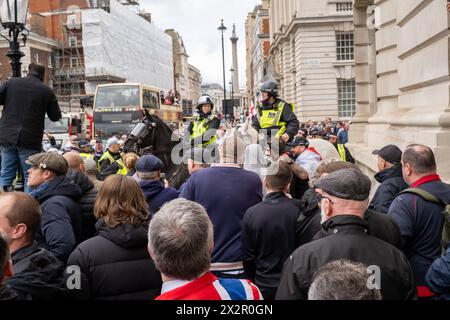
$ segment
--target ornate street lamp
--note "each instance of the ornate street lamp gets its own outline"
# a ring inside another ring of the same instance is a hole
[[[27,16],[29,4],[29,0],[0,0],[0,21],[3,28],[9,30],[9,39],[2,34],[0,35],[10,43],[10,50],[6,55],[11,59],[12,73],[13,77],[21,77],[21,59],[24,55],[24,53],[20,51],[19,35],[22,35],[23,47],[25,45],[29,32],[26,28]]]
[[[218,30],[221,31],[222,37],[221,39],[222,43],[222,51],[223,69],[223,87],[224,93],[223,104],[227,103],[226,102],[226,86],[225,71],[225,67],[224,48],[224,32],[228,29],[224,26],[223,22],[223,18],[221,21],[221,25],[219,26]],[[225,105],[222,105],[222,112],[223,114],[227,112],[226,111]]]

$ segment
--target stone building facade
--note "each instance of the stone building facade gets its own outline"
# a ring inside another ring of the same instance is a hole
[[[324,120],[326,116],[335,119],[349,119],[355,114],[355,86],[354,75],[355,71],[353,37],[353,2],[341,0],[271,0],[269,9],[270,27],[270,54],[268,59],[273,68],[268,71],[276,81],[280,82],[280,95],[286,100],[296,104],[296,113],[300,120]]]
[[[372,173],[376,170],[376,157],[370,153],[373,149],[392,143],[402,148],[412,143],[418,143],[430,146],[435,151],[439,172],[446,181],[450,181],[450,109],[450,41],[450,15],[447,10],[445,0],[356,0],[354,7],[355,49],[356,113],[352,120],[352,126],[350,134],[350,149],[363,168]]]
[[[266,73],[266,61],[269,54],[270,44],[269,13],[269,0],[263,0],[261,4],[255,7],[252,13],[250,13],[247,19],[249,28],[247,35],[247,48],[248,52],[247,71],[247,94],[250,101],[256,102],[256,92],[259,86],[264,80]]]

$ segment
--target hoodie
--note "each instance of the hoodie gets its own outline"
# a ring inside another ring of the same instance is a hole
[[[42,219],[40,232],[38,232],[36,239],[40,246],[48,250],[64,263],[78,242],[81,242],[83,237],[82,228],[82,222],[80,208],[77,203],[82,195],[82,191],[80,187],[73,183],[70,179],[65,176],[58,176],[53,179],[36,190],[32,194],[40,204],[42,212]]]
[[[375,175],[375,179],[381,184],[376,191],[372,200],[369,206],[369,208],[377,212],[384,213],[388,213],[391,204],[397,195],[408,187],[407,183],[404,181],[402,173],[402,165],[394,165],[393,167],[383,170],[379,172]]]
[[[163,184],[160,180],[142,180],[138,183],[143,191],[148,204],[149,212],[153,216],[165,203],[178,198],[179,192],[175,189],[171,187],[165,188]]]
[[[13,264],[14,275],[6,280],[6,283],[12,287],[17,293],[21,300],[47,300],[56,298],[64,292],[65,283],[64,280],[64,267],[63,263],[47,250],[38,247],[37,242],[31,245],[20,249],[14,252],[11,256]]]
[[[147,225],[137,226],[129,224],[123,224],[111,229],[101,218],[96,225],[98,235],[80,244],[69,257],[68,264],[78,266],[81,272],[81,290],[72,290],[69,294],[73,295],[72,298],[79,299],[126,300],[150,300],[159,295],[162,284],[161,276],[150,257],[147,250],[148,239],[147,234]]]
[[[96,232],[95,225],[97,221],[94,215],[94,207],[98,192],[90,178],[82,172],[73,170],[69,170],[67,175],[74,183],[80,187],[83,194],[78,201],[80,208],[82,216],[82,221],[83,241],[92,237],[95,236]]]

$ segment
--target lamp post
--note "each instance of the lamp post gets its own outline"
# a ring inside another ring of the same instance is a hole
[[[9,39],[2,34],[0,35],[10,43],[10,50],[6,55],[11,59],[12,73],[12,77],[21,77],[21,59],[24,55],[24,53],[20,51],[19,35],[22,35],[22,40],[25,45],[29,31],[25,27],[27,20],[27,15],[29,3],[29,0],[4,0],[1,2],[0,13],[0,21],[3,28],[9,30]]]
[[[226,99],[226,88],[225,71],[225,67],[224,48],[224,32],[228,29],[224,26],[223,22],[223,18],[221,21],[221,24],[218,29],[219,30],[221,31],[222,50],[223,69],[223,82],[224,97],[223,100],[225,105]],[[224,113],[226,112],[225,107],[226,106],[222,105],[222,113]]]

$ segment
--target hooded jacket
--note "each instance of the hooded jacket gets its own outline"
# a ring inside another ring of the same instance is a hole
[[[402,191],[408,188],[408,184],[404,181],[402,171],[402,165],[394,165],[393,167],[383,170],[379,172],[375,175],[375,179],[380,183],[369,206],[369,208],[377,212],[384,213],[388,213],[390,205],[398,194]]]
[[[79,186],[83,194],[78,201],[80,208],[82,216],[82,226],[83,236],[82,241],[86,240],[94,236],[96,232],[95,225],[97,221],[94,215],[94,207],[98,192],[90,178],[81,172],[73,170],[69,170],[67,175],[75,184]]]
[[[178,198],[179,192],[175,189],[171,187],[165,188],[162,182],[158,180],[140,180],[139,184],[144,194],[147,201],[150,214],[154,215],[165,203]]]
[[[160,294],[162,283],[161,276],[149,255],[147,248],[148,241],[147,236],[147,229],[143,226],[139,227],[128,224],[119,225],[115,228],[109,228],[101,218],[96,225],[98,235],[80,244],[69,257],[68,265],[79,266],[81,273],[81,290],[73,290],[69,293],[76,299],[131,300],[152,300]]]
[[[39,203],[42,211],[41,229],[36,238],[40,246],[48,250],[56,256],[61,261],[65,262],[72,251],[79,242],[83,239],[81,210],[77,202],[81,197],[82,193],[80,187],[75,184],[67,176],[57,176],[49,182],[42,185],[31,193]]]
[[[20,249],[14,252],[11,256],[13,264],[14,275],[6,280],[6,283],[12,287],[17,293],[21,300],[48,300],[57,298],[61,296],[65,290],[64,273],[64,267],[63,263],[47,250],[38,247],[37,242],[31,245]]]
[[[334,216],[324,223],[323,227],[326,232],[320,240],[314,241],[299,248],[287,259],[284,266],[280,284],[277,292],[276,299],[281,300],[306,300],[309,288],[318,269],[329,262],[342,259],[362,263],[368,266],[377,266],[380,270],[381,284],[381,293],[384,300],[395,300],[414,299],[416,295],[412,270],[405,255],[400,250],[381,240],[368,234],[368,225],[364,220],[356,216],[348,215]]]

